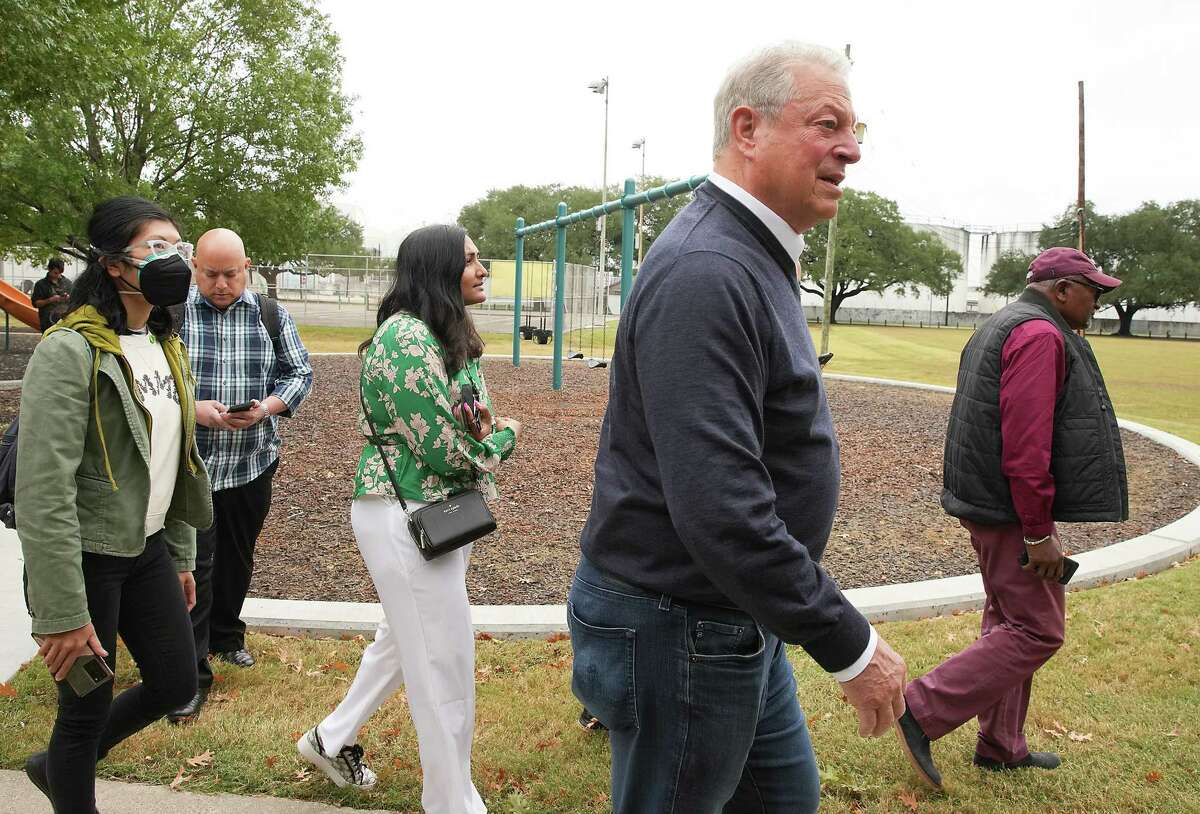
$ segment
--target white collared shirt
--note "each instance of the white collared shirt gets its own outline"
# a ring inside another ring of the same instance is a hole
[[[785,220],[739,185],[714,171],[709,173],[707,180],[743,205],[762,222],[777,240],[791,259],[798,260],[805,246],[803,236],[791,229]],[[844,683],[857,677],[866,667],[874,656],[878,642],[878,635],[872,626],[868,643],[860,657],[848,667],[832,674],[837,681]]]
[[[719,189],[732,197],[752,212],[768,229],[776,238],[792,260],[798,260],[804,249],[805,243],[802,235],[793,231],[786,221],[763,203],[737,184],[714,171],[709,173],[707,180]]]

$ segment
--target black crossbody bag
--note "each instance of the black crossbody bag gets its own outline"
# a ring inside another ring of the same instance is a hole
[[[360,398],[365,419],[372,434],[368,441],[377,447],[397,499],[407,514],[410,533],[424,559],[428,561],[472,543],[496,530],[497,524],[479,489],[469,489],[411,512],[405,501],[384,447],[393,446],[383,442],[374,425],[366,401],[362,382],[360,376]]]

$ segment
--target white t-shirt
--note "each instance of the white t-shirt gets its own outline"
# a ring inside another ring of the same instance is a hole
[[[138,395],[152,417],[151,432],[150,493],[144,531],[148,537],[162,529],[172,499],[180,461],[182,442],[182,418],[180,401],[175,382],[162,349],[152,334],[130,334],[119,336],[122,350],[132,369]]]

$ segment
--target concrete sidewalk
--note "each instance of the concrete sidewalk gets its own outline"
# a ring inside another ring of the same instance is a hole
[[[97,809],[104,814],[151,814],[168,810],[174,814],[328,814],[332,812],[355,812],[359,814],[391,814],[383,809],[351,809],[318,803],[297,801],[271,797],[245,797],[226,794],[208,795],[172,791],[166,787],[98,780],[96,796]],[[0,770],[0,814],[53,814],[47,798],[20,771]]]

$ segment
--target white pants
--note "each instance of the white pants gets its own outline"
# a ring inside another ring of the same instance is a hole
[[[356,743],[358,729],[394,693],[404,686],[417,736],[424,781],[422,799],[425,814],[486,814],[486,807],[473,784],[470,765],[475,713],[474,639],[465,584],[470,545],[426,562],[408,532],[407,515],[396,500],[368,495],[352,502],[352,524],[358,545],[382,603],[385,618],[365,652],[356,675],[343,701],[318,727],[326,753],[334,756],[343,746]],[[413,509],[427,504],[411,503]]]

